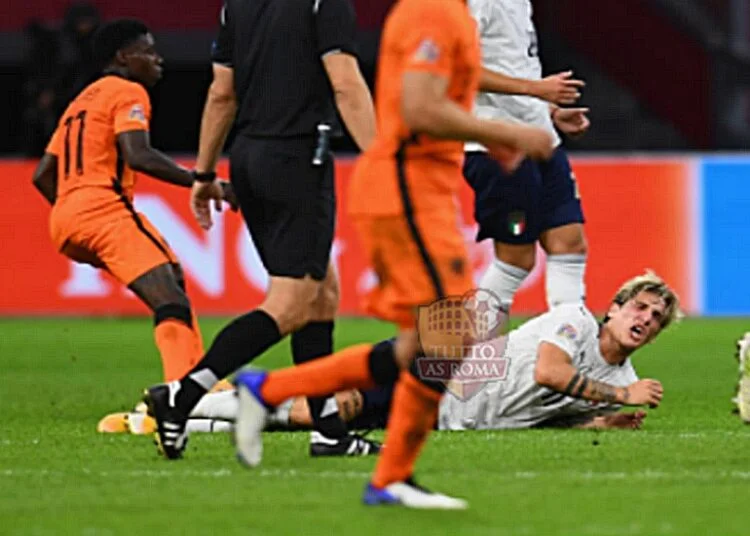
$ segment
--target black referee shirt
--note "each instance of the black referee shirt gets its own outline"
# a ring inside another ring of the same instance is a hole
[[[325,54],[340,52],[356,55],[354,41],[356,24],[354,12],[349,0],[226,0],[221,12],[220,29],[212,51],[213,62],[233,67],[235,90],[238,101],[236,122],[237,132],[247,137],[294,137],[315,135],[318,123],[331,123],[336,117],[332,91],[321,60]]]

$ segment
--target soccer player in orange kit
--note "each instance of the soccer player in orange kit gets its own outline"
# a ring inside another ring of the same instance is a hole
[[[202,356],[203,348],[199,327],[187,296],[182,270],[169,245],[144,215],[133,209],[133,196],[137,171],[188,189],[201,176],[177,165],[165,155],[151,147],[149,132],[151,106],[146,87],[152,87],[162,76],[162,59],[155,49],[153,36],[142,22],[132,19],[119,19],[106,24],[96,33],[93,50],[104,67],[99,78],[85,88],[67,107],[34,174],[33,183],[52,206],[50,228],[52,240],[61,253],[70,259],[105,270],[135,293],[153,311],[155,340],[162,359],[164,378],[168,381],[181,376]],[[231,197],[231,188],[224,193]]]

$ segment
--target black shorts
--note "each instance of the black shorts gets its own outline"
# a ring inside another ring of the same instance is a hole
[[[230,175],[232,184],[238,199],[241,211],[261,260],[271,276],[299,278],[309,275],[318,281],[325,278],[334,234],[335,216],[335,199],[333,162],[330,156],[322,166],[312,166],[315,139],[252,139],[238,135],[232,148],[230,160]]]
[[[475,218],[479,226],[477,241],[489,238],[502,243],[515,244],[528,244],[536,242],[543,231],[573,223],[584,223],[584,218],[574,175],[564,150],[558,146],[549,162],[537,162],[526,159],[513,174],[507,174],[493,157],[483,152],[467,152],[464,168],[464,176],[475,192]]]

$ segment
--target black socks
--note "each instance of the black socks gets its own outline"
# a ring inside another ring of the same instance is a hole
[[[200,399],[214,384],[253,360],[281,339],[281,335],[274,319],[262,310],[255,310],[234,320],[219,333],[203,358],[181,381],[181,389],[177,396],[177,406],[187,417]]]
[[[329,320],[324,322],[311,322],[291,335],[291,344],[294,363],[298,365],[333,353],[333,334],[334,322]],[[348,434],[348,430],[332,402],[328,402],[334,394],[329,397],[323,397],[307,398],[308,403],[315,430],[332,439],[338,439],[344,437]]]

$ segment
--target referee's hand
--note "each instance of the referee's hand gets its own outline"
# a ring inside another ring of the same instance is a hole
[[[222,209],[222,202],[224,198],[224,191],[217,179],[212,182],[195,182],[192,187],[190,204],[193,214],[201,228],[208,231],[212,226],[211,201],[213,200],[214,207],[219,213]]]

